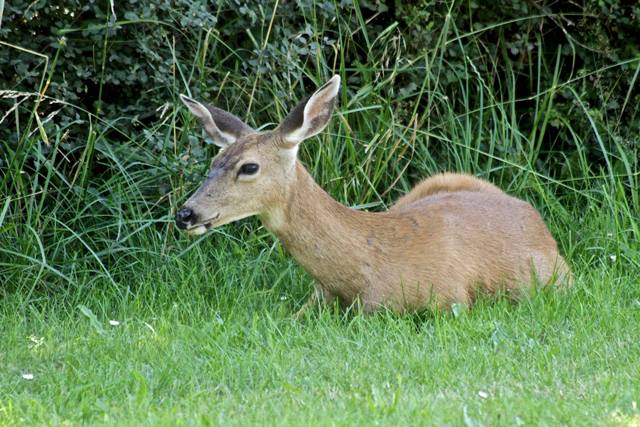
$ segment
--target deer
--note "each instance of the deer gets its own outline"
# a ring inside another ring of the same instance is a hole
[[[384,309],[400,314],[432,309],[450,311],[454,304],[472,305],[479,295],[503,293],[516,300],[531,293],[532,287],[571,283],[571,270],[559,252],[557,244],[538,211],[527,202],[507,194],[490,182],[471,175],[450,172],[437,174],[423,180],[386,211],[374,212],[352,209],[335,200],[317,184],[297,156],[300,144],[323,131],[332,117],[340,87],[340,75],[335,75],[310,96],[293,108],[276,129],[258,132],[231,113],[180,94],[181,101],[200,122],[213,143],[220,147],[202,184],[176,213],[175,222],[178,228],[192,235],[201,235],[214,228],[251,216],[257,216],[315,281],[315,290],[295,317],[300,317],[309,306],[320,301],[335,302],[345,309],[356,304],[365,314]]]

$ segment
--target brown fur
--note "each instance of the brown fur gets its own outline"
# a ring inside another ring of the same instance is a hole
[[[416,201],[437,193],[444,192],[473,191],[492,191],[501,192],[501,190],[493,184],[470,175],[457,174],[451,173],[441,173],[427,178],[418,184],[408,193],[396,201],[392,209],[404,207]]]
[[[453,303],[472,303],[479,290],[491,293],[502,290],[517,297],[537,282],[543,285],[549,284],[558,276],[568,279],[569,269],[557,250],[556,244],[536,210],[527,203],[507,195],[491,184],[473,177],[448,173],[427,179],[400,200],[401,204],[386,212],[374,213],[351,210],[336,202],[314,182],[299,162],[289,198],[279,202],[262,219],[266,226],[278,236],[286,248],[317,281],[322,294],[330,300],[337,296],[348,305],[358,298],[367,312],[385,306],[399,312],[423,308],[431,305],[446,309]]]
[[[245,124],[234,127],[235,119],[224,119],[227,125],[222,132],[202,104],[183,96],[183,101],[201,120],[212,138],[225,148],[212,163],[212,169],[201,187],[187,202],[177,219],[179,226],[194,234],[252,215],[258,215],[268,229],[278,236],[286,248],[317,281],[317,293],[330,301],[338,296],[346,306],[358,300],[367,312],[386,307],[398,312],[433,307],[448,309],[453,303],[472,303],[479,292],[494,293],[501,290],[517,298],[536,284],[571,283],[571,273],[540,215],[530,204],[508,195],[492,184],[472,176],[450,173],[439,174],[424,180],[386,212],[374,213],[350,209],[333,200],[313,179],[296,157],[298,146],[302,141],[322,131],[331,116],[340,83],[339,76],[335,76],[311,97],[296,107],[275,131],[260,133],[247,133]],[[259,164],[259,171],[252,175],[242,174],[242,164]]]

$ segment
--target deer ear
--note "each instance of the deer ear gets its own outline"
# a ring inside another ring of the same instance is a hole
[[[327,125],[332,115],[340,86],[340,75],[334,75],[330,80],[321,87],[311,96],[296,106],[283,121],[278,128],[286,147],[291,147],[295,146],[304,140],[313,136],[321,132]]]
[[[218,108],[203,104],[185,95],[180,94],[180,99],[199,120],[208,134],[216,145],[223,148],[235,142],[238,138],[255,132],[251,127],[232,114]]]

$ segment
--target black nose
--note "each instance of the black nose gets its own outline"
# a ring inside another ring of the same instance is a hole
[[[193,211],[189,208],[182,208],[177,212],[175,220],[178,228],[182,229],[186,229],[189,224],[190,223],[195,221],[195,215]]]

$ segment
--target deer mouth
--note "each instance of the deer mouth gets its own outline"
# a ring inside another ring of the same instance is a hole
[[[205,221],[203,221],[202,225],[203,225],[208,229],[210,229],[211,228],[213,223],[220,218],[221,213],[219,212],[214,216]]]
[[[216,215],[198,224],[194,225],[186,230],[186,232],[192,235],[201,235],[205,233],[209,230],[214,227],[214,222],[220,217],[221,213],[219,211]]]

